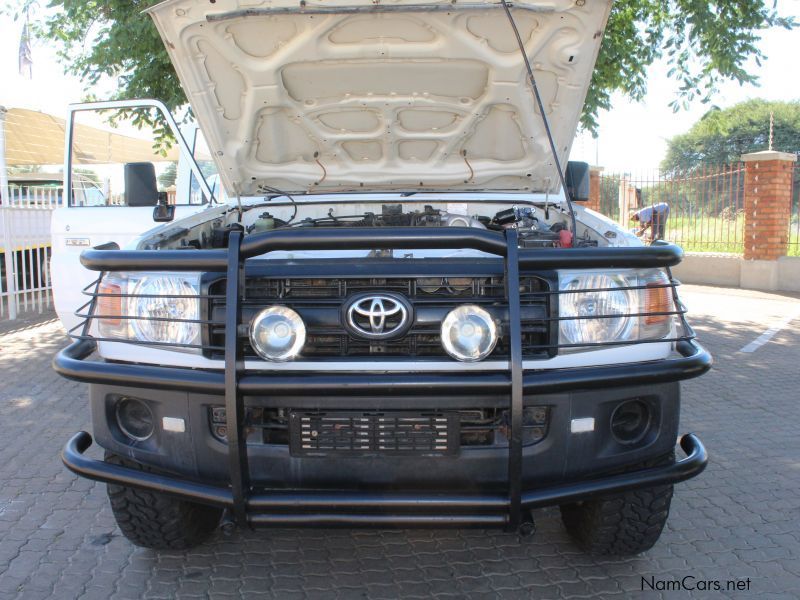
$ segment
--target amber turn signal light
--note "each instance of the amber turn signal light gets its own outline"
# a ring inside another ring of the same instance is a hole
[[[119,326],[121,322],[121,318],[113,318],[120,316],[122,312],[121,305],[122,301],[121,294],[121,287],[115,284],[102,281],[97,290],[97,305],[95,314],[102,318],[98,319],[105,325],[114,327]]]
[[[669,319],[671,315],[663,313],[668,313],[672,312],[672,304],[670,294],[671,287],[662,282],[647,283],[645,291],[645,309],[646,314],[644,321],[646,325],[651,325],[664,323]]]

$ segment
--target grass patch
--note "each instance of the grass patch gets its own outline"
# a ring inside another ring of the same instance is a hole
[[[742,254],[744,249],[744,219],[740,217],[735,219],[723,219],[719,217],[704,217],[698,218],[670,216],[666,229],[666,240],[681,246],[686,252],[712,252],[738,254]],[[787,255],[800,257],[800,227],[796,221],[791,226]]]
[[[744,219],[740,217],[736,219],[724,219],[717,217],[704,217],[700,218],[680,217],[670,217],[667,223],[666,234],[667,239],[683,247],[684,250],[692,252],[712,252],[742,254],[744,247]]]

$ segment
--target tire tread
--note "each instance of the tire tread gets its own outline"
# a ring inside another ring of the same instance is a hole
[[[108,483],[107,491],[113,513],[118,526],[124,535],[135,545],[147,548],[165,550],[184,550],[198,545],[207,539],[216,528],[221,516],[221,511],[216,508],[185,501],[155,492],[116,485]],[[104,460],[109,463],[150,472],[156,472],[151,468],[107,452]]]
[[[673,492],[673,485],[664,485],[586,501],[579,503],[560,506],[562,520],[569,534],[584,551],[594,555],[621,556],[635,555],[651,549],[659,539],[668,518]],[[674,462],[674,453],[642,464],[638,468],[658,466]]]

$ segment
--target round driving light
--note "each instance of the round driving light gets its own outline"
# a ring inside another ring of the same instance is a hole
[[[306,328],[300,316],[290,308],[283,306],[275,306],[263,310],[254,318],[250,326],[250,341],[253,348],[261,357],[269,361],[280,362],[291,360],[297,356],[305,344],[306,336]]]
[[[474,305],[463,305],[449,312],[443,321],[441,327],[441,341],[444,349],[452,357],[460,361],[469,362],[478,361],[487,357],[495,348],[497,341],[497,327],[491,315],[481,307]]]
[[[153,434],[154,428],[154,420],[152,412],[149,406],[143,401],[133,398],[123,398],[116,404],[116,417],[117,423],[120,429],[125,435],[134,440],[143,441],[147,439]]]
[[[642,440],[650,429],[651,417],[650,410],[647,404],[639,400],[629,400],[618,405],[612,414],[611,419],[611,431],[614,438],[620,443],[626,445],[634,444]]]

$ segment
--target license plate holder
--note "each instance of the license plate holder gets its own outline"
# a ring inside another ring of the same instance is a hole
[[[456,414],[436,411],[290,411],[289,418],[290,453],[296,456],[359,456],[382,455],[447,456],[456,454],[459,449],[459,421]]]

